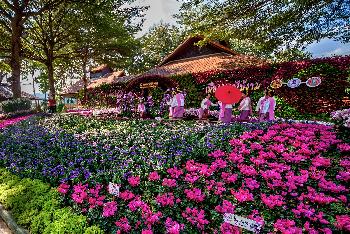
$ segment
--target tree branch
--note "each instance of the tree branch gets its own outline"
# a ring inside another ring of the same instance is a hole
[[[12,33],[12,29],[5,23],[7,22],[3,22],[5,21],[0,20],[0,24],[3,25],[4,28],[10,33]]]

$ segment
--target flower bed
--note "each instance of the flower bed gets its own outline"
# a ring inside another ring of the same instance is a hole
[[[16,174],[46,181],[55,186],[59,184],[58,190],[62,195],[64,203],[84,215],[94,224],[100,225],[108,233],[153,233],[238,233],[238,229],[228,224],[223,223],[223,213],[232,213],[249,218],[264,224],[263,233],[273,232],[292,233],[329,233],[349,230],[349,213],[350,145],[338,140],[331,126],[299,123],[226,125],[180,121],[159,123],[150,121],[102,121],[92,118],[87,119],[77,116],[57,116],[43,120],[30,118],[30,125],[26,122],[1,130],[0,139],[0,163]],[[108,182],[117,183],[120,187],[120,195],[115,197],[108,193]]]
[[[23,116],[15,118],[8,119],[4,120],[0,120],[0,129],[4,128],[8,126],[12,125],[24,120],[28,119],[28,118],[32,116],[30,115],[26,115],[28,116]]]
[[[104,232],[96,226],[89,226],[86,217],[74,214],[74,213],[70,207],[62,208],[61,206],[59,193],[53,189],[48,185],[37,180],[25,179],[21,179],[5,170],[0,168],[0,201],[7,209],[11,209],[12,213],[18,224],[23,226],[33,234],[40,233],[73,233],[96,234],[101,234]]]
[[[131,170],[140,173],[147,173],[153,170],[158,170],[182,164],[188,159],[202,159],[213,149],[230,147],[228,141],[232,136],[237,135],[248,129],[263,128],[259,125],[238,125],[226,126],[218,124],[187,122],[183,121],[160,123],[149,121],[123,121],[107,120],[103,121],[91,118],[87,121],[84,117],[74,116],[57,116],[42,120],[30,119],[30,125],[26,122],[4,129],[0,135],[0,165],[7,167],[11,171],[26,177],[36,178],[57,185],[61,181],[73,180],[77,182],[97,181],[104,183],[113,179],[113,177],[120,178],[129,176]]]
[[[214,233],[240,233],[237,228],[223,222],[223,213],[234,213],[254,220],[264,225],[264,232],[301,233],[329,233],[342,231],[350,231],[349,201],[350,161],[349,155],[350,145],[337,140],[334,132],[328,126],[305,124],[279,124],[271,126],[267,131],[259,130],[244,133],[240,137],[229,140],[233,149],[225,152],[220,150],[214,151],[201,161],[188,160],[184,165],[163,170],[156,170],[150,173],[141,173],[135,170],[126,178],[119,181],[121,192],[119,197],[113,197],[107,193],[106,185],[93,183],[87,184],[65,183],[60,185],[59,190],[71,205],[97,222],[109,223],[105,226],[109,232],[129,232],[133,230],[138,232],[149,233],[156,230],[165,233],[195,233],[199,232]]]

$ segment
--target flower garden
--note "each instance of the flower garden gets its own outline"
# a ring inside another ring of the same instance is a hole
[[[261,233],[345,233],[350,231],[349,187],[350,177],[350,149],[349,138],[345,137],[332,125],[299,122],[247,123],[226,125],[206,122],[186,121],[166,122],[130,120],[126,121],[105,120],[75,116],[56,115],[52,117],[35,116],[0,129],[0,162],[2,169],[0,183],[0,202],[12,210],[16,220],[32,233],[224,233],[249,233],[223,221],[224,213],[231,213],[253,220],[262,225]],[[344,111],[331,114],[339,121],[347,122],[347,117]],[[114,196],[110,184],[118,185],[120,191]],[[26,201],[18,195],[30,191]],[[30,204],[25,207],[20,202]]]

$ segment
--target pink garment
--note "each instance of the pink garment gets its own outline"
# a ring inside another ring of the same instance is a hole
[[[145,112],[146,109],[144,104],[143,103],[139,103],[141,104],[138,104],[138,111],[141,112]]]
[[[269,120],[271,121],[275,119],[274,108],[276,104],[275,99],[272,97],[269,98],[270,102],[269,111],[268,110],[269,114]]]
[[[178,106],[174,108],[173,113],[173,118],[183,118],[184,111],[184,107],[183,107]]]
[[[220,112],[219,117],[222,118],[223,118],[225,114],[226,104],[222,103],[220,105]]]
[[[209,100],[208,99],[205,103],[205,104],[207,108],[208,110],[211,105],[213,103]]]

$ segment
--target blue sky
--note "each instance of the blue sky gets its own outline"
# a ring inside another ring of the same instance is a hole
[[[171,16],[177,13],[179,9],[181,4],[175,0],[138,0],[135,4],[146,5],[151,6],[146,15],[146,19],[143,30],[138,34],[141,35],[146,33],[149,28],[155,24],[157,24],[162,21],[166,23],[170,23],[175,24],[175,19]],[[325,39],[318,42],[312,44],[307,47],[307,51],[311,52],[314,57],[327,57],[337,55],[350,55],[350,43],[345,44],[328,39]]]

